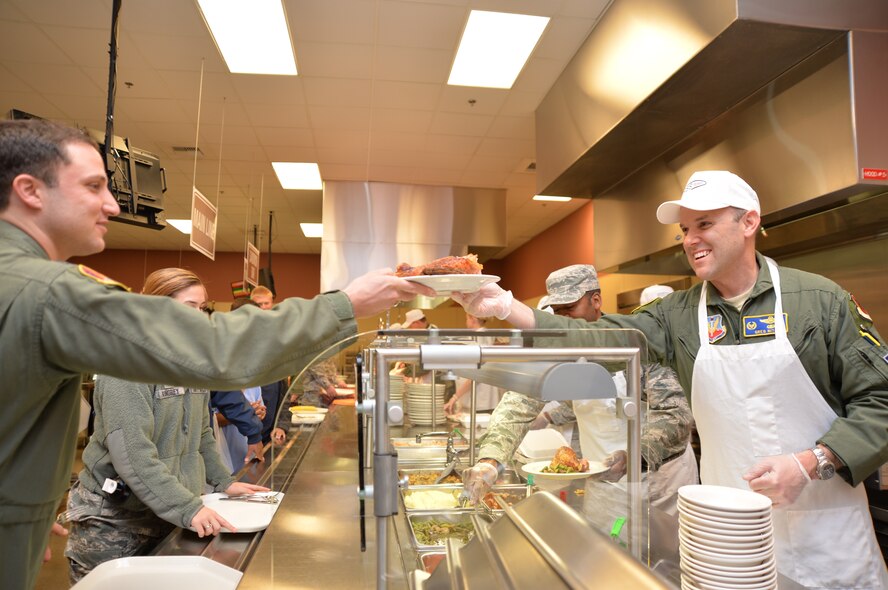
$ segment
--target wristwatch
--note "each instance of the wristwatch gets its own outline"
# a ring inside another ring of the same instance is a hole
[[[828,459],[826,455],[820,447],[816,446],[811,449],[817,460],[816,473],[820,480],[826,480],[831,478],[835,475],[836,471],[835,465]]]

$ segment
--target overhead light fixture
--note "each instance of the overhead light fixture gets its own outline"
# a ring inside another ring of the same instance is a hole
[[[448,85],[496,88],[506,89],[511,88],[541,36],[550,19],[546,17],[507,13],[472,10],[461,39],[448,81]]]
[[[316,163],[273,162],[272,165],[281,185],[283,189],[304,190],[321,190],[323,186],[318,166]]]
[[[538,201],[561,202],[568,202],[572,200],[572,197],[562,196],[535,195],[532,200]]]
[[[299,223],[300,227],[305,237],[310,238],[322,238],[323,234],[323,223]]]
[[[190,219],[166,219],[166,223],[167,222],[179,231],[184,234],[189,235],[192,233],[192,223]]]
[[[253,0],[246,2],[239,0],[197,0],[200,10],[221,54],[231,73],[285,75],[296,75],[297,71],[292,43],[284,10],[281,0]]]

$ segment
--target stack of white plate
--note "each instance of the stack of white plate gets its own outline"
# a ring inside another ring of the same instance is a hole
[[[389,375],[389,400],[403,400],[405,385],[403,376],[397,375]]]
[[[432,424],[432,384],[416,384],[406,384],[406,397],[407,413],[411,422],[415,425],[428,425]],[[435,389],[436,393],[435,406],[437,422],[442,423],[446,421],[444,410],[444,384],[436,384]]]
[[[755,492],[726,487],[707,485],[691,485],[681,487],[678,492],[679,530],[682,583],[682,590],[770,590],[778,587],[770,499]]]

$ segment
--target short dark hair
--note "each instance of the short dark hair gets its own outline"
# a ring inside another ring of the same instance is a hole
[[[60,166],[69,163],[65,148],[67,144],[77,142],[88,144],[98,149],[98,144],[83,130],[54,122],[40,119],[0,121],[0,212],[8,208],[13,180],[20,174],[29,174],[41,180],[49,186],[55,186],[57,180],[56,173]]]

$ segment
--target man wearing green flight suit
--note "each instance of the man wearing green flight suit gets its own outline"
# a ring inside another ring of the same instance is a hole
[[[102,251],[109,218],[120,212],[116,201],[109,191],[103,160],[94,142],[81,131],[46,121],[0,121],[0,375],[0,401],[4,410],[0,415],[0,570],[5,588],[32,588],[57,508],[70,480],[77,426],[81,374],[97,372],[135,381],[172,383],[183,386],[222,389],[267,383],[297,372],[320,351],[356,333],[355,318],[372,315],[418,294],[433,295],[431,290],[379,270],[357,278],[341,292],[326,293],[309,300],[287,299],[265,314],[204,314],[167,298],[131,294],[124,286],[88,268],[63,262],[73,256],[84,256]]]

